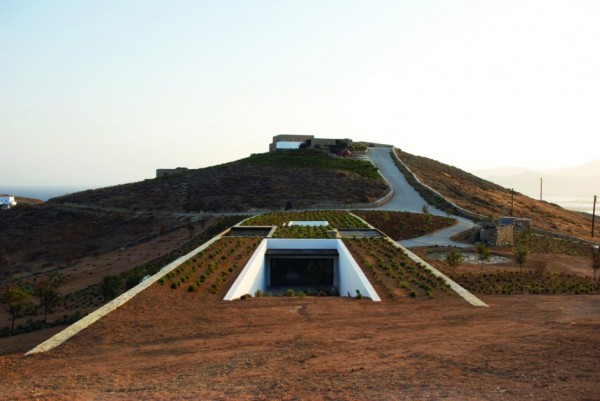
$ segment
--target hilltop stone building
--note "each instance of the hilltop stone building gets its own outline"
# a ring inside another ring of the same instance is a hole
[[[312,135],[278,135],[273,137],[273,141],[269,146],[269,152],[280,150],[298,149],[303,147],[326,150],[328,149],[330,153],[336,153],[344,149],[350,148],[353,144],[353,140],[349,139],[316,138]]]
[[[156,172],[156,178],[173,175],[178,174],[185,172],[189,170],[190,169],[182,167],[178,167],[174,169],[157,169]]]

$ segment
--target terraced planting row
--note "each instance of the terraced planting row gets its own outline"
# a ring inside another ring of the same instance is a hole
[[[367,226],[359,219],[346,212],[340,211],[316,211],[288,212],[275,213],[256,216],[244,222],[243,225],[273,225],[281,227],[290,221],[328,221],[329,225],[334,228],[367,228]]]
[[[516,271],[500,271],[502,272],[480,274],[472,273],[464,273],[454,276],[453,279],[471,292],[491,295],[498,294],[600,294],[600,281],[587,277],[583,277],[562,273],[553,273],[545,272],[541,273],[529,271],[520,272]]]
[[[278,227],[273,236],[275,238],[282,238],[305,239],[311,238],[312,239],[329,239],[336,238],[335,232],[332,232],[330,227],[320,226],[287,226],[283,227]]]
[[[246,238],[224,237],[209,247],[167,274],[158,281],[159,285],[167,286],[174,290],[183,288],[190,292],[204,291],[215,295],[234,275],[236,271],[245,265],[263,238]]]
[[[374,279],[384,290],[387,295],[392,298],[398,296],[409,296],[413,297],[422,296],[432,298],[437,294],[453,294],[443,280],[434,276],[423,266],[411,260],[398,248],[384,238],[358,238],[356,239],[344,239],[344,243],[350,251],[369,279]]]

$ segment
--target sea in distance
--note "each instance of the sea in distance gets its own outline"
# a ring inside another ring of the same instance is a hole
[[[38,187],[20,186],[0,186],[0,193],[22,197],[37,199],[44,201],[56,197],[82,191],[93,188],[78,186],[43,187],[43,186]]]

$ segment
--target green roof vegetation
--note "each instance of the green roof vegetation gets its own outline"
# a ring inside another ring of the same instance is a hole
[[[348,171],[356,173],[366,178],[377,180],[382,179],[377,169],[371,162],[349,158],[333,157],[321,151],[313,149],[299,149],[297,150],[284,150],[259,154],[255,154],[245,159],[241,160],[242,163],[258,166],[280,167],[287,168],[312,168],[319,167],[329,169],[335,169]]]
[[[366,224],[359,219],[347,212],[341,211],[332,211],[317,210],[313,211],[291,212],[270,213],[262,215],[258,215],[244,222],[243,225],[250,226],[272,225],[280,227],[291,221],[327,221],[329,224],[329,228],[369,228]]]

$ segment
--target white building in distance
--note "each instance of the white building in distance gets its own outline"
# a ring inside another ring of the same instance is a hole
[[[15,202],[15,197],[10,195],[4,194],[0,194],[0,208],[3,209],[9,209],[17,204],[16,200]]]

